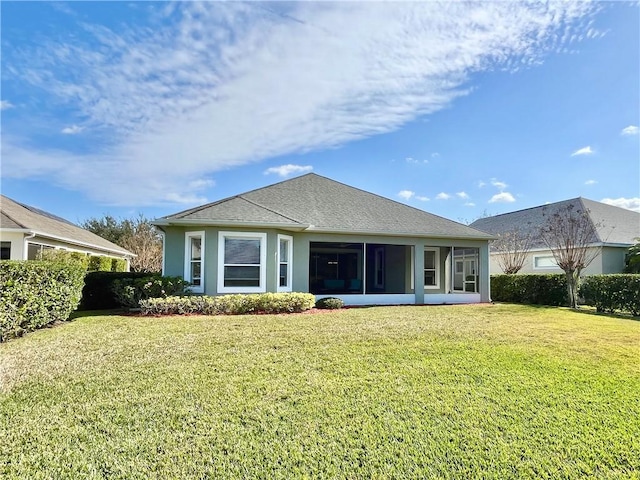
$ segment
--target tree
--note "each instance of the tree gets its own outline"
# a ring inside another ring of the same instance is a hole
[[[570,304],[571,308],[578,308],[578,290],[581,272],[600,254],[601,247],[592,244],[598,241],[597,230],[602,223],[593,224],[588,210],[582,210],[572,203],[553,211],[542,211],[546,221],[539,229],[540,237],[552,253],[557,264],[566,274]]]
[[[130,261],[132,271],[153,273],[162,271],[162,238],[156,229],[144,215],[140,214],[137,218],[118,220],[109,215],[99,218],[92,218],[82,223],[81,227],[94,233],[136,254]]]
[[[640,238],[636,238],[636,243],[629,248],[625,260],[625,273],[640,273]]]
[[[529,252],[532,246],[532,237],[531,233],[518,229],[514,229],[497,235],[498,238],[492,242],[492,247],[496,254],[496,258],[499,265],[505,274],[516,274],[523,266]]]

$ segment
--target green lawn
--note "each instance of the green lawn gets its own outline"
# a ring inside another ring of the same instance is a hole
[[[640,478],[640,322],[560,309],[504,305],[481,306],[377,307],[308,314],[258,316],[146,318],[115,316],[89,316],[49,329],[0,345],[0,478],[580,478]]]

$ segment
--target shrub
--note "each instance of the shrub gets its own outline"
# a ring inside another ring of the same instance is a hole
[[[186,294],[190,283],[179,277],[165,277],[157,275],[147,275],[140,278],[126,278],[115,280],[112,286],[115,298],[120,306],[131,308],[138,308],[141,300],[145,300],[151,298],[165,298],[171,296],[181,296]]]
[[[139,304],[143,315],[170,315],[193,314],[216,315],[220,314],[231,315],[253,313],[296,313],[308,310],[314,306],[315,295],[306,293],[266,293],[262,294],[240,294],[217,296],[192,296],[142,299]]]
[[[88,271],[101,271],[108,272],[112,271],[112,257],[100,256],[90,256],[89,258]]]
[[[0,261],[0,289],[2,293],[0,300],[0,341],[19,336],[57,321],[66,321],[80,301],[85,271],[81,264],[72,262],[28,261]]]
[[[119,258],[112,258],[111,271],[114,272],[125,272],[127,267],[127,263],[125,259]]]
[[[586,304],[595,306],[598,312],[613,312],[618,311],[631,313],[635,316],[640,315],[640,274],[611,274],[609,275],[594,275],[585,277],[579,291],[580,296],[583,298]]]
[[[77,252],[58,249],[46,249],[38,254],[38,260],[42,260],[61,263],[70,263],[79,265],[84,271],[88,270],[89,256],[82,252]]]
[[[536,274],[514,275],[501,274],[491,276],[491,297],[493,301],[528,304],[536,304],[556,306],[564,305],[568,305],[569,300],[565,274]]]
[[[121,279],[134,279],[148,276],[148,274],[139,272],[89,272],[85,278],[85,284],[82,293],[82,299],[80,307],[81,310],[93,310],[112,309],[119,308],[120,305],[116,299],[112,288],[115,281]]]
[[[321,309],[340,309],[344,307],[344,303],[341,299],[333,297],[327,297],[318,300],[315,304],[316,308]]]

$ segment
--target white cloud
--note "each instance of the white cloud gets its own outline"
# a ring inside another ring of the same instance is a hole
[[[425,159],[426,160],[418,160],[412,157],[406,157],[405,160],[407,163],[412,164],[427,164],[429,161]]]
[[[408,190],[403,190],[398,193],[398,196],[404,199],[404,200],[408,200],[415,196],[415,192]]]
[[[430,201],[430,198],[425,196],[415,196],[415,199],[420,201],[425,202]]]
[[[617,199],[605,198],[600,201],[604,203],[634,211],[640,212],[640,197],[626,198],[622,197]]]
[[[590,146],[586,146],[575,151],[571,154],[571,156],[590,155],[594,153]]]
[[[511,193],[507,192],[501,192],[501,193],[493,195],[489,201],[489,203],[511,203],[515,202],[515,199]]]
[[[272,174],[276,174],[282,177],[286,177],[293,174],[309,172],[313,170],[313,167],[309,165],[303,166],[299,165],[287,164],[282,166],[268,168],[264,173],[266,175]]]
[[[73,126],[62,128],[61,133],[65,134],[74,135],[79,133],[83,131],[84,129],[85,128],[77,125],[71,125]]]
[[[468,199],[470,198],[468,194],[466,192],[462,191],[461,192],[457,192],[456,194],[459,198],[464,199]]]
[[[0,103],[0,110],[5,110],[10,109],[15,107],[12,103],[6,100],[1,100]]]
[[[431,158],[436,158],[440,157],[440,154],[438,152],[434,152],[431,154]]]
[[[491,181],[491,185],[499,189],[500,190],[504,190],[508,185],[504,182],[498,180],[494,178],[492,178]]]
[[[588,21],[598,6],[578,1],[574,2],[479,2],[351,3],[297,2],[278,4],[222,2],[177,2],[169,8],[149,4],[151,24],[110,26],[80,23],[59,37],[3,55],[3,81],[22,82],[49,95],[42,104],[63,104],[85,125],[108,139],[81,154],[34,145],[22,125],[3,122],[3,178],[42,178],[85,193],[96,200],[134,206],[190,198],[189,183],[222,170],[283,155],[324,149],[394,130],[419,117],[439,111],[469,92],[469,74],[498,68],[513,71],[540,63],[548,51],[557,51],[591,28]],[[61,168],[50,167],[60,161]]]
[[[630,125],[626,127],[621,131],[622,136],[623,135],[638,135],[638,134],[640,130],[638,126]]]
[[[484,181],[480,180],[477,183],[477,187],[480,188],[484,188],[482,187],[486,186],[486,183]]]
[[[476,205],[475,203],[471,202],[467,202],[463,205],[469,207],[475,207]]]
[[[444,192],[439,192],[441,193],[437,194],[435,198],[438,200],[447,200],[451,198],[451,195],[448,194]]]
[[[188,183],[190,191],[191,190],[200,190],[208,188],[215,186],[215,181],[214,181],[210,179],[197,179],[192,181]]]
[[[595,180],[591,179],[586,181],[585,182],[584,184],[588,186],[597,184],[598,182]]]

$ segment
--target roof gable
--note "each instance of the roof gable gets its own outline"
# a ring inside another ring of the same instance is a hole
[[[640,237],[640,213],[587,199],[580,197],[576,198],[516,211],[484,218],[477,220],[469,226],[496,235],[517,229],[524,233],[530,233],[534,238],[534,249],[546,246],[538,236],[538,228],[546,222],[545,216],[571,205],[575,205],[580,210],[588,212],[589,218],[596,231],[591,243],[633,244],[635,238]]]
[[[204,222],[224,225],[229,221],[241,223],[271,224],[275,223],[313,230],[331,232],[360,233],[473,238],[490,238],[490,236],[461,224],[406,205],[341,183],[316,174],[311,173],[183,212],[165,217],[157,223],[169,223]]]
[[[80,245],[84,245],[107,251],[114,252],[124,255],[132,256],[133,254],[127,250],[87,230],[81,228],[62,218],[36,208],[15,201],[4,195],[0,195],[0,228],[7,229],[18,229],[29,230],[43,236],[50,236]]]

